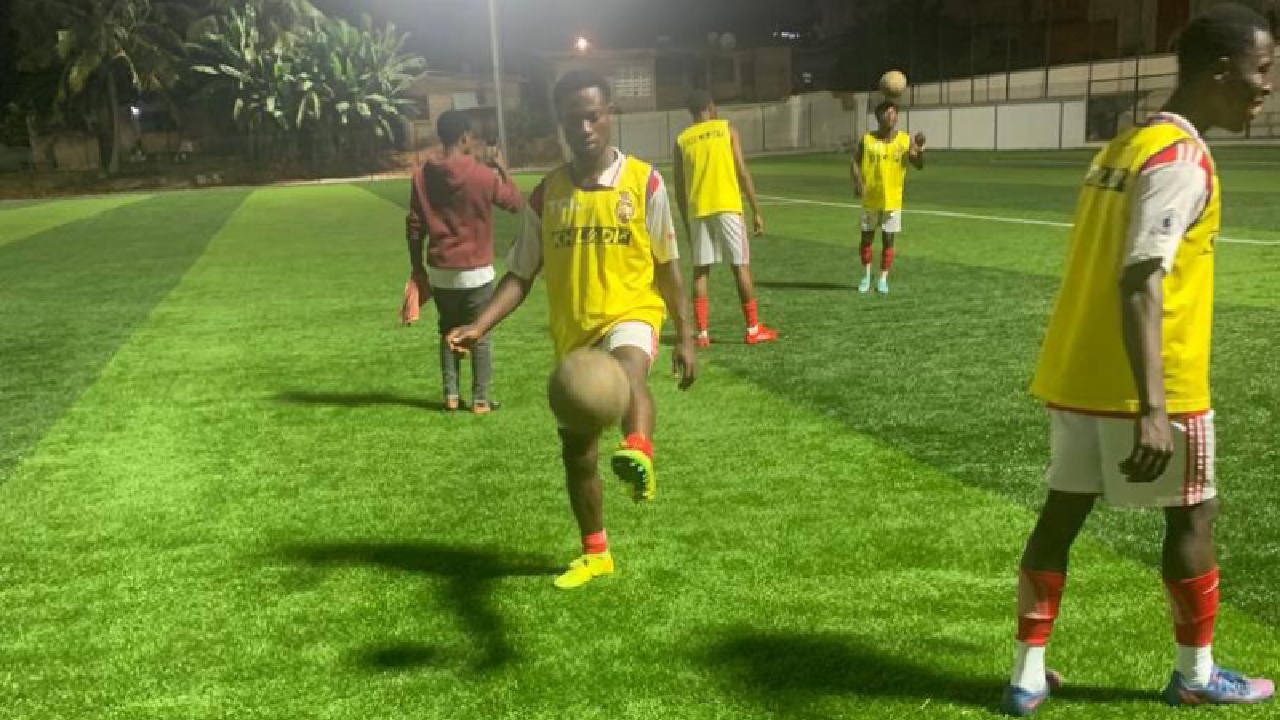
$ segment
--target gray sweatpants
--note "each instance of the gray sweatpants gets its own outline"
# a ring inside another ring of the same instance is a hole
[[[459,397],[459,374],[460,354],[451,350],[445,340],[446,334],[455,328],[475,322],[483,305],[492,297],[494,286],[491,282],[480,287],[469,289],[433,288],[433,297],[438,313],[440,338],[440,356],[445,398]],[[490,337],[486,336],[471,351],[472,377],[472,402],[488,402],[492,372],[492,350]]]

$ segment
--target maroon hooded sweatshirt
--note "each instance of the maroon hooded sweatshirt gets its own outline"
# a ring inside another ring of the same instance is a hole
[[[427,264],[435,268],[451,270],[467,270],[493,265],[492,206],[496,205],[510,212],[519,211],[523,203],[521,193],[509,176],[505,177],[479,162],[470,154],[458,153],[453,155],[433,154],[413,176],[409,211],[406,221],[407,238],[412,243],[420,243],[425,235],[429,240],[426,256]]]

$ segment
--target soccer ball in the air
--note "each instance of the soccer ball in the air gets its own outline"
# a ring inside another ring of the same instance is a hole
[[[550,405],[561,426],[568,430],[585,434],[597,433],[618,423],[630,403],[630,384],[622,366],[613,356],[603,350],[581,349],[569,353],[560,361],[550,377],[548,391]]]
[[[906,90],[908,83],[907,77],[901,71],[895,70],[890,70],[881,77],[879,85],[881,91],[886,97],[895,98],[899,96]]]

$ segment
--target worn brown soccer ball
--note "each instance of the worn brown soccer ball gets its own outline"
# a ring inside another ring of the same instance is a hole
[[[902,95],[908,85],[908,80],[904,73],[898,70],[890,70],[883,75],[879,84],[881,92],[888,98],[896,98]]]
[[[592,349],[581,349],[569,353],[561,360],[551,375],[548,387],[548,395],[551,408],[563,428],[583,434],[597,433],[618,423],[630,403],[630,383],[620,363],[606,351]]]

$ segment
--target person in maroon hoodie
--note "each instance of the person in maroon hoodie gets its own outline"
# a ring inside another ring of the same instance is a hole
[[[468,117],[460,111],[446,111],[437,120],[437,131],[444,150],[433,154],[414,175],[406,227],[414,282],[421,288],[430,287],[439,314],[440,352],[446,410],[456,410],[460,406],[459,379],[459,356],[444,339],[453,328],[474,323],[479,311],[492,296],[495,273],[493,267],[492,206],[514,213],[522,209],[523,199],[498,151],[490,168],[473,157],[473,137]],[[472,412],[483,415],[494,408],[489,394],[492,371],[492,347],[487,337],[472,350]],[[424,262],[423,237],[428,239]]]

